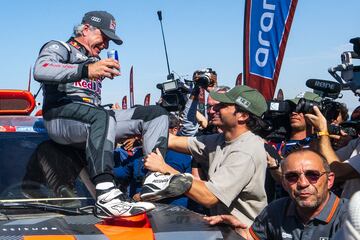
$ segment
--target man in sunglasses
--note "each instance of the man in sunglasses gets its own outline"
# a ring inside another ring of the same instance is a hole
[[[308,148],[306,149],[298,149],[289,154],[286,159],[282,161],[281,168],[283,173],[282,178],[282,183],[284,187],[289,194],[289,197],[282,198],[271,203],[267,206],[255,220],[248,233],[245,230],[245,225],[240,221],[232,216],[224,215],[209,217],[204,218],[211,224],[226,223],[233,225],[241,235],[247,239],[291,239],[295,240],[300,239],[331,239],[343,224],[347,216],[347,200],[340,199],[334,194],[330,192],[335,176],[330,170],[329,165],[324,157],[314,150]]]
[[[348,200],[340,199],[334,194],[330,192],[335,176],[330,170],[329,165],[324,157],[316,151],[309,149],[299,149],[289,154],[285,160],[281,163],[282,174],[282,184],[285,190],[289,193],[289,197],[280,199],[268,205],[255,220],[249,231],[254,239],[329,239],[333,237],[335,232],[341,227],[347,215],[346,205]]]
[[[185,195],[202,205],[209,208],[212,215],[221,214],[232,214],[250,227],[255,218],[267,204],[267,200],[264,186],[266,166],[266,153],[264,147],[264,141],[251,131],[258,126],[258,121],[267,109],[267,105],[265,99],[258,91],[247,86],[237,86],[222,94],[211,90],[210,96],[218,102],[213,108],[215,112],[212,123],[221,129],[222,133],[192,137],[182,137],[170,135],[169,140],[169,148],[187,154],[191,154],[196,161],[200,162],[206,173],[207,180],[203,181],[195,178],[190,182],[183,183],[179,181],[175,184],[169,183],[159,190],[152,190],[150,183],[145,182],[143,189],[149,188],[141,196],[143,200],[150,200],[170,197],[179,188],[187,187]],[[163,162],[162,156],[151,154],[144,161],[153,161]],[[177,172],[169,172],[174,174]]]

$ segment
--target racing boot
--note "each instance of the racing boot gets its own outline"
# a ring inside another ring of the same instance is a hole
[[[175,197],[183,194],[189,190],[192,184],[193,179],[192,175],[187,173],[183,174],[170,174],[168,173],[164,174],[157,172],[151,172],[146,178],[143,185],[140,195],[141,199],[145,201],[158,201],[165,198]]]
[[[128,197],[123,193],[111,182],[104,182],[96,185],[96,200],[94,214],[97,217],[105,219],[117,217],[127,217],[136,215],[144,213],[151,210],[156,207],[151,203],[143,202],[136,202]]]

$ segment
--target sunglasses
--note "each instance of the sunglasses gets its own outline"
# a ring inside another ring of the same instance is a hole
[[[322,172],[315,170],[308,170],[303,173],[303,174],[310,184],[314,184],[325,174],[330,172]],[[285,179],[288,183],[293,184],[297,183],[302,173],[294,172],[288,172],[283,175]]]

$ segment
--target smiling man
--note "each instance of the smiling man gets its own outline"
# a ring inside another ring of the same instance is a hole
[[[340,199],[330,191],[334,181],[335,176],[330,170],[329,165],[324,157],[314,150],[308,149],[300,149],[290,153],[286,159],[282,162],[281,166],[283,174],[282,183],[285,190],[289,193],[289,197],[283,198],[269,204],[255,220],[249,231],[253,239],[331,239],[336,231],[341,227],[347,215],[347,201]]]
[[[81,23],[74,28],[74,35],[67,42],[51,41],[45,44],[41,49],[34,68],[34,78],[42,84],[44,97],[43,106],[43,112],[44,124],[51,139],[57,143],[85,149],[86,157],[88,164],[89,173],[96,187],[96,202],[95,215],[101,218],[108,218],[120,216],[130,216],[143,213],[154,208],[152,203],[134,202],[128,201],[126,195],[119,190],[115,184],[112,172],[114,165],[113,153],[115,140],[134,135],[143,135],[143,142],[144,152],[148,154],[157,147],[165,154],[167,147],[168,123],[167,111],[158,106],[139,107],[126,110],[111,109],[105,109],[101,105],[101,90],[103,82],[107,78],[112,79],[119,75],[120,63],[110,58],[101,60],[99,56],[101,51],[108,48],[110,40],[119,45],[122,44],[122,40],[115,34],[116,26],[115,18],[109,13],[104,11],[93,11],[85,14]]]
[[[145,200],[149,200],[165,198],[170,196],[186,186],[188,188],[185,195],[202,205],[209,208],[212,215],[221,214],[232,214],[249,227],[255,218],[266,205],[267,201],[264,187],[266,166],[266,154],[263,140],[251,131],[258,126],[258,121],[267,109],[266,101],[258,91],[247,86],[237,86],[222,94],[212,90],[209,95],[218,103],[213,108],[213,124],[221,129],[221,133],[196,137],[181,137],[172,135],[169,139],[169,149],[193,155],[194,160],[207,167],[203,169],[206,173],[207,181],[194,179],[190,182],[188,178],[174,184],[170,183],[161,186],[155,182],[145,181],[143,189],[147,190],[142,193],[141,197]],[[146,164],[154,166],[162,164],[163,160],[161,156],[151,153],[145,160]]]

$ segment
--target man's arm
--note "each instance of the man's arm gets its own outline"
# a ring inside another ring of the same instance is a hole
[[[192,185],[190,189],[185,195],[190,198],[202,205],[208,208],[210,208],[217,204],[219,200],[207,187],[203,181],[197,179],[193,179],[193,181]]]
[[[315,114],[305,114],[305,116],[318,131],[325,134],[319,136],[319,150],[325,157],[330,165],[331,169],[335,174],[336,179],[342,181],[340,180],[345,180],[356,177],[360,177],[359,173],[347,162],[342,162],[339,158],[336,153],[333,149],[331,145],[330,138],[329,134],[328,134],[327,121],[318,108],[315,105],[314,110]]]
[[[170,149],[179,152],[187,154],[191,154],[188,148],[188,141],[189,137],[178,136],[172,135],[174,134],[169,134],[168,147]]]
[[[49,41],[42,49],[36,61],[34,68],[34,79],[39,82],[52,83],[56,84],[74,82],[81,80],[82,78],[97,79],[105,77],[112,78],[119,75],[119,63],[112,59],[105,59],[96,62],[96,58],[91,58],[86,61],[78,63],[68,63],[70,59],[70,49],[62,43],[57,41]]]
[[[34,68],[34,79],[40,82],[53,82],[54,84],[70,82],[78,81],[83,77],[87,77],[87,73],[85,68],[85,63],[77,64],[71,64],[67,63],[70,57],[70,47],[66,46],[62,43],[57,41],[49,41],[42,49],[36,61]]]

